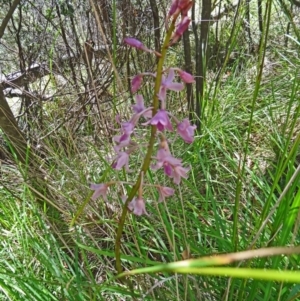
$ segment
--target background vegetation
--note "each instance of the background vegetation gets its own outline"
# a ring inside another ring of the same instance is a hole
[[[106,159],[112,154],[112,138],[115,134],[115,116],[129,117],[131,105],[134,101],[130,91],[130,79],[140,71],[155,71],[155,56],[126,48],[121,41],[127,36],[136,37],[149,47],[159,50],[165,32],[164,20],[171,2],[166,0],[122,0],[22,1],[2,0],[0,4],[0,164],[0,300],[130,300],[134,297],[139,300],[300,300],[300,281],[286,281],[285,275],[275,278],[276,271],[298,271],[300,266],[300,257],[296,254],[239,260],[228,267],[251,268],[246,276],[231,275],[228,269],[224,276],[215,269],[207,276],[191,270],[188,274],[172,273],[163,267],[160,272],[139,274],[130,278],[131,286],[115,278],[114,241],[122,206],[118,196],[130,188],[120,185],[110,196],[109,202],[90,200],[89,183],[99,183],[109,179],[134,180],[136,174],[114,173]],[[178,44],[169,49],[167,65],[180,67],[196,75],[196,85],[188,86],[183,92],[170,94],[169,109],[183,118],[187,116],[197,124],[199,130],[192,145],[186,145],[178,141],[172,143],[173,151],[192,167],[190,175],[165,204],[157,204],[156,192],[149,189],[146,193],[148,217],[128,216],[122,242],[122,263],[125,271],[192,258],[269,247],[299,246],[300,204],[300,115],[299,86],[300,6],[297,1],[274,0],[229,2],[225,1],[196,0],[191,16],[193,21],[189,30]],[[161,174],[148,172],[148,181],[173,186]],[[142,91],[147,103],[151,100],[151,86],[145,82]],[[264,269],[266,276],[255,276],[255,269]],[[131,169],[137,168],[138,155],[131,163]]]

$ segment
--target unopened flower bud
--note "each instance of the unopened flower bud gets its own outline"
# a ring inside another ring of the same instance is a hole
[[[180,38],[184,32],[186,30],[187,30],[191,20],[190,21],[189,17],[185,16],[178,25],[176,30],[172,37],[172,40],[169,46],[175,44]]]
[[[152,50],[148,49],[143,43],[136,39],[131,37],[126,37],[128,38],[124,38],[124,42],[128,45],[135,48],[148,52],[152,52]]]
[[[178,71],[180,78],[184,81],[182,82],[189,83],[194,83],[195,81],[194,77],[189,73],[182,70],[181,70],[179,71]]]
[[[131,92],[133,93],[137,92],[140,88],[143,80],[143,75],[141,74],[136,75],[132,80],[131,83]]]
[[[187,17],[188,16],[184,17],[182,21],[179,23],[175,33],[175,35],[177,35],[181,36],[184,32],[185,31],[187,30],[191,20]]]

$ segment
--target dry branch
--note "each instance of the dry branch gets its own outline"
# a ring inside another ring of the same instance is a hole
[[[15,91],[11,92],[11,88],[15,88],[14,89],[25,86],[27,84],[32,83],[41,78],[47,75],[55,73],[60,74],[62,73],[64,66],[68,67],[67,66],[70,61],[76,61],[80,60],[80,56],[76,57],[77,56],[64,56],[52,64],[51,68],[48,63],[37,63],[33,64],[29,67],[23,72],[19,71],[12,73],[5,77],[2,74],[2,78],[0,78],[0,83],[4,91],[4,94],[8,97],[14,94],[19,94]],[[107,45],[103,45],[94,50],[95,57],[105,57],[107,52]]]
[[[15,0],[11,6],[7,14],[4,18],[0,26],[0,39],[1,39],[4,33],[6,27],[13,14],[15,10],[19,4],[21,0]]]

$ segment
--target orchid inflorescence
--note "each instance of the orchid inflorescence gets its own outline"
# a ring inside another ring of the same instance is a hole
[[[172,121],[176,126],[176,133],[187,143],[192,143],[194,139],[194,132],[197,126],[191,125],[188,118],[179,121],[174,115],[167,111],[166,101],[168,90],[179,92],[185,88],[183,83],[174,81],[176,73],[184,83],[193,83],[195,78],[190,74],[178,68],[168,68],[162,71],[162,65],[167,48],[177,42],[189,25],[190,20],[187,14],[194,2],[187,0],[173,0],[168,14],[166,20],[167,34],[163,48],[162,53],[159,53],[146,47],[142,42],[134,38],[130,37],[124,39],[124,43],[130,46],[146,52],[153,53],[162,61],[158,63],[158,67],[156,73],[141,73],[134,76],[131,82],[131,92],[134,93],[138,92],[145,77],[149,76],[156,79],[155,89],[152,106],[146,108],[142,94],[136,94],[135,99],[136,103],[132,107],[133,114],[130,120],[125,122],[121,122],[118,115],[117,121],[121,124],[121,133],[113,137],[115,144],[114,149],[116,153],[112,163],[112,168],[119,170],[125,168],[125,171],[130,172],[129,165],[129,160],[130,156],[138,147],[137,143],[131,139],[141,117],[146,121],[140,124],[143,126],[151,126],[151,136],[148,148],[148,152],[145,158],[134,192],[124,199],[125,208],[129,209],[132,213],[139,216],[147,213],[143,196],[143,178],[144,173],[150,166],[150,161],[154,159],[156,164],[151,164],[151,169],[156,170],[163,168],[165,174],[173,180],[174,184],[179,185],[182,178],[187,178],[187,173],[191,167],[184,167],[181,159],[173,157],[170,150],[168,141],[165,134],[165,130],[172,132],[174,131]],[[118,182],[110,181],[112,182],[97,184],[92,184],[90,188],[94,191],[92,198],[94,200],[101,196],[106,200],[109,187]],[[157,189],[159,196],[158,202],[164,201],[166,197],[172,196],[175,191],[173,188],[156,185],[151,185]],[[155,156],[153,158],[153,147],[154,143],[152,138],[159,139],[159,147]],[[175,29],[175,23],[180,14],[181,18]],[[172,18],[172,26],[168,28],[167,23]]]

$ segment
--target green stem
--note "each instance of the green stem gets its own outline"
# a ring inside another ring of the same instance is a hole
[[[127,212],[128,212],[128,205],[132,200],[136,194],[140,186],[142,173],[145,175],[150,165],[151,158],[156,137],[156,126],[151,126],[151,136],[149,142],[147,153],[144,160],[142,167],[137,180],[135,184],[132,188],[128,197],[123,207],[122,212],[117,231],[115,246],[116,266],[117,274],[122,273],[121,258],[121,239],[122,235]],[[159,107],[159,102],[158,95],[161,84],[163,66],[168,47],[171,37],[173,31],[175,27],[176,18],[174,18],[170,27],[167,32],[164,43],[162,47],[161,56],[158,61],[157,66],[156,78],[153,99],[153,116],[155,115]]]

